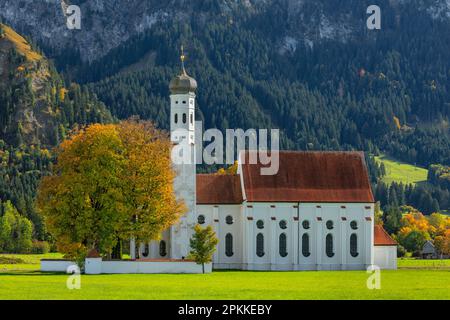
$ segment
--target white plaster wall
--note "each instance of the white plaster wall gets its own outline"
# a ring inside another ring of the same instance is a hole
[[[202,273],[202,266],[197,264],[194,262],[176,262],[170,261],[166,262],[122,261],[103,261],[101,264],[101,274],[108,274],[160,274],[169,273],[180,274],[184,273],[189,274],[195,274]],[[212,264],[205,264],[205,272],[208,273],[212,272]]]
[[[214,229],[219,240],[216,252],[213,257],[215,268],[233,269],[241,267],[243,256],[243,224],[242,205],[197,205],[197,217],[201,215],[205,216],[205,225],[211,225]],[[226,256],[226,243],[225,239],[227,234],[231,234],[233,239],[233,256]],[[226,221],[227,216],[231,216],[233,219],[233,224],[227,224]]]
[[[397,269],[397,247],[395,246],[374,246],[374,264],[382,269]]]
[[[76,266],[76,263],[72,261],[64,260],[41,260],[40,263],[40,270],[43,272],[67,272],[67,269],[71,266]]]
[[[357,203],[245,203],[241,205],[197,205],[197,215],[205,216],[205,225],[213,225],[219,239],[218,249],[213,258],[214,267],[221,269],[276,270],[363,270],[373,262],[373,204]],[[233,257],[227,257],[225,253],[225,235],[230,232],[233,236]],[[256,253],[256,237],[258,233],[262,233],[264,237],[264,257],[258,257]],[[287,237],[287,257],[281,257],[279,249],[279,237],[284,232]],[[329,232],[333,235],[334,256],[330,258],[326,254],[326,236]],[[302,236],[305,232],[309,235],[310,253],[308,257],[303,256],[302,249]],[[357,236],[358,255],[354,258],[350,253],[350,236],[354,232]],[[226,224],[226,215],[232,215],[234,222],[231,226]],[[333,221],[333,230],[328,230],[325,223],[329,220]],[[265,228],[257,229],[257,220],[262,220]],[[284,219],[287,224],[286,230],[280,229],[280,223]],[[303,229],[303,223],[307,219],[310,224],[310,229]],[[350,225],[352,221],[357,221],[357,229],[353,230]]]

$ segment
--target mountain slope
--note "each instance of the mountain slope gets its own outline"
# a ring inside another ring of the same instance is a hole
[[[35,236],[42,237],[44,232],[40,217],[35,214],[33,201],[35,192],[41,176],[48,173],[53,161],[51,149],[57,145],[75,125],[96,122],[107,122],[112,121],[112,116],[102,103],[88,93],[86,89],[74,84],[66,88],[63,81],[51,64],[43,55],[35,51],[24,38],[7,26],[0,24],[0,201],[11,200],[15,207],[23,214],[30,218],[34,224]]]
[[[427,166],[432,163],[450,163],[450,135],[449,131],[450,95],[450,2],[446,0],[378,0],[382,15],[382,30],[369,31],[366,26],[366,10],[372,1],[350,0],[336,2],[327,0],[193,0],[149,1],[127,0],[70,1],[80,6],[82,14],[82,30],[67,30],[62,8],[68,5],[68,1],[5,1],[0,6],[0,16],[28,34],[55,60],[67,79],[90,83],[90,90],[106,103],[115,116],[122,118],[135,114],[155,121],[166,129],[168,122],[167,83],[179,68],[178,49],[183,43],[188,51],[188,70],[199,82],[199,118],[205,120],[205,127],[232,128],[277,127],[282,130],[282,148],[305,149],[307,145],[315,149],[357,149],[375,152],[382,150],[402,160]]]

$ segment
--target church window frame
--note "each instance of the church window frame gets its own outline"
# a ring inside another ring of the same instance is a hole
[[[304,233],[302,236],[302,254],[304,257],[308,257],[311,255],[310,248],[310,237],[308,233]]]
[[[199,215],[197,218],[197,220],[198,224],[202,225],[205,224],[206,220],[205,216],[203,215]]]
[[[187,115],[188,114],[184,113],[183,112],[182,119],[183,124],[186,124],[187,120]]]
[[[279,253],[282,258],[283,256],[283,258],[288,256],[287,245],[287,236],[284,232],[280,234],[279,239]]]
[[[161,240],[159,244],[159,253],[161,257],[165,257],[167,254],[167,244],[165,240]]]
[[[328,233],[325,240],[325,250],[327,257],[331,258],[334,257],[335,254],[334,249],[334,243],[333,234],[329,233]]]
[[[260,219],[261,220],[257,220],[256,224],[257,228],[261,230],[264,229],[264,221]]]
[[[256,255],[261,258],[262,257],[265,255],[264,248],[264,237],[263,233],[258,233],[256,237]]]
[[[175,113],[174,118],[174,123],[177,124],[178,122],[178,113]]]
[[[231,233],[227,233],[225,237],[225,254],[227,257],[231,257],[234,255],[233,248],[233,236]]]
[[[358,257],[359,254],[358,249],[358,238],[356,233],[352,233],[350,237],[350,255],[355,258]]]
[[[330,230],[334,229],[334,222],[331,220],[329,220],[326,222],[326,226],[328,230]]]
[[[303,229],[307,230],[310,229],[310,221],[308,220],[304,220],[302,223],[302,225]]]
[[[144,257],[148,257],[150,253],[150,247],[148,243],[147,242],[144,246],[144,248],[142,252],[142,256]]]

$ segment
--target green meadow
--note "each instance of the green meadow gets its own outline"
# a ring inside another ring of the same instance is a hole
[[[386,169],[386,176],[383,177],[382,181],[388,184],[395,182],[407,184],[414,184],[423,183],[427,181],[428,170],[424,168],[419,167],[406,163],[399,161],[385,155],[382,155],[374,158],[379,163],[383,163]]]
[[[415,260],[409,259],[399,260],[399,270],[381,271],[381,290],[369,290],[366,285],[369,274],[363,271],[254,272],[246,271],[219,271],[204,275],[81,275],[81,290],[70,290],[65,286],[69,275],[63,274],[39,272],[39,259],[44,256],[30,255],[0,255],[0,299],[185,299],[189,300],[194,299],[318,299],[450,299],[450,260]],[[59,258],[57,254],[45,255],[45,258]],[[16,259],[21,259],[20,263],[11,263]]]

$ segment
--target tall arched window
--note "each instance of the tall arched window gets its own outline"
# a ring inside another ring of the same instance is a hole
[[[178,114],[176,113],[175,112],[174,119],[175,124],[179,123],[178,122]]]
[[[228,233],[225,237],[225,252],[226,256],[230,257],[233,256],[233,238],[232,234]]]
[[[310,252],[310,247],[309,240],[310,242],[309,234],[305,233],[304,233],[302,237],[302,253],[304,257],[309,257],[311,253]]]
[[[187,116],[186,113],[183,113],[182,119],[183,123],[184,124],[185,124],[187,120]]]
[[[143,257],[148,257],[149,253],[150,250],[149,245],[147,242],[144,247],[144,249],[142,253]]]
[[[333,239],[333,238],[332,234],[328,233],[326,237],[326,255],[331,258],[332,257],[334,256]]]
[[[167,254],[166,242],[163,240],[161,240],[159,246],[159,250],[160,256],[165,257]]]
[[[350,237],[350,253],[352,257],[357,257],[359,255],[357,247],[357,236],[354,232]]]
[[[191,112],[190,117],[190,124],[193,124],[193,115]]]
[[[256,238],[256,253],[258,257],[263,257],[265,253],[264,252],[264,235],[261,233],[259,233]]]
[[[279,237],[279,253],[281,257],[285,257],[288,255],[287,248],[287,237],[285,233],[281,233]]]

